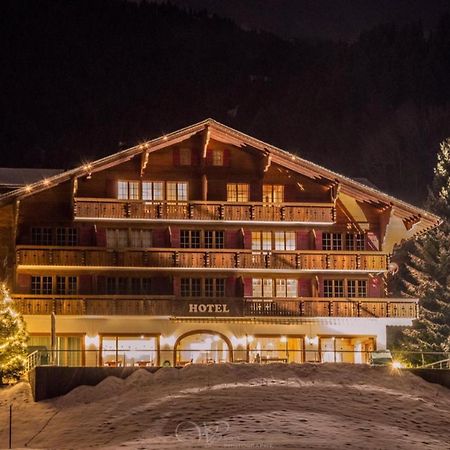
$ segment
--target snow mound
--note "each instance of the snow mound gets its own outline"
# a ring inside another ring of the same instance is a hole
[[[154,383],[154,375],[150,372],[144,369],[138,369],[125,379],[125,384],[128,388],[144,386]]]

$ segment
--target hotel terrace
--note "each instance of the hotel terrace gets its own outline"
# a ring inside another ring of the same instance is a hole
[[[5,262],[3,275],[19,310],[24,315],[30,335],[29,350],[42,352],[42,362],[63,365],[139,366],[182,365],[189,363],[254,362],[367,362],[370,351],[386,348],[386,327],[411,325],[418,312],[417,298],[388,298],[385,283],[396,266],[389,261],[394,245],[434,228],[440,220],[432,214],[209,119],[104,158],[0,194],[0,256]]]

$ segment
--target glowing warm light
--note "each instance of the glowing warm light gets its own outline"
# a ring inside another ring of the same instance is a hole
[[[50,184],[49,180],[48,179],[44,179],[43,182],[44,185],[47,186]]]
[[[100,339],[99,335],[91,336],[86,335],[85,338],[85,346],[87,347],[91,347],[99,348],[100,344]]]
[[[175,336],[162,336],[160,339],[161,345],[165,345],[171,347],[175,346],[176,338]]]
[[[165,141],[169,138],[167,136],[163,136],[163,140]]]
[[[318,345],[319,338],[317,337],[319,336],[312,337],[306,336],[305,339],[306,344],[309,345]]]
[[[248,336],[247,337],[247,341],[248,343],[252,343],[254,340],[254,336],[250,335]]]
[[[393,368],[398,369],[404,368],[403,362],[402,364],[400,361],[393,361],[392,366]]]
[[[287,342],[287,337],[285,336],[281,336],[280,338],[280,342],[285,343]]]
[[[217,342],[221,339],[220,338],[218,335],[214,335],[213,337],[213,341],[216,342]]]
[[[233,347],[244,346],[246,345],[246,339],[245,337],[241,338],[235,337],[237,336],[233,336],[232,335],[231,340]]]
[[[32,188],[30,185],[26,185],[28,186],[25,186],[25,190],[28,192],[31,192]]]

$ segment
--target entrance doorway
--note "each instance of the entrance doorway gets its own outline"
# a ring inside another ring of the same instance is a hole
[[[174,357],[175,365],[198,364],[210,364],[231,362],[233,359],[231,343],[228,338],[220,333],[207,330],[201,330],[187,333],[179,337],[174,346]]]

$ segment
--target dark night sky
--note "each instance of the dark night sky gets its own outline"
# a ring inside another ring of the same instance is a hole
[[[316,37],[350,41],[355,40],[360,32],[379,24],[393,21],[400,23],[422,20],[426,28],[434,26],[440,15],[450,7],[450,0],[169,0],[174,4],[197,10],[204,9],[224,17],[229,17],[244,27],[268,30],[286,38],[303,37]],[[162,3],[167,0],[147,0]]]

